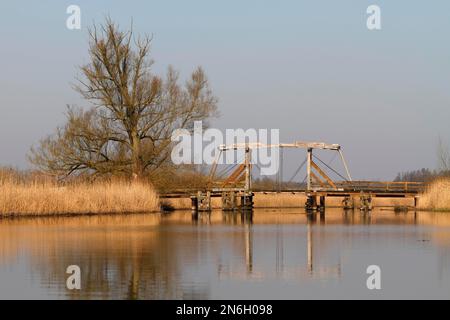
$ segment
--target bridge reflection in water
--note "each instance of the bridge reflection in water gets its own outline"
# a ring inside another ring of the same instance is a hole
[[[334,264],[336,265],[324,266],[314,268],[314,225],[318,225],[325,224],[325,212],[316,213],[316,211],[305,215],[306,219],[306,247],[304,251],[306,258],[306,263],[305,267],[297,266],[286,269],[284,258],[290,253],[285,253],[283,227],[281,224],[277,224],[275,231],[275,241],[276,245],[275,252],[275,273],[278,278],[283,278],[287,279],[298,276],[309,277],[321,277],[319,278],[330,277],[339,278],[341,271],[340,261]],[[242,212],[234,212],[224,211],[222,214],[224,224],[237,225],[242,225],[244,229],[243,235],[245,248],[245,258],[246,274],[229,274],[227,275],[241,278],[247,276],[252,276],[254,263],[253,218],[254,213],[252,211]],[[207,224],[211,224],[211,212],[204,212],[199,214],[193,214],[192,219],[195,224],[203,223]],[[256,277],[270,278],[272,275],[257,272]],[[354,215],[354,212],[349,213],[345,211],[344,215]],[[223,270],[219,267],[219,274],[224,275]]]

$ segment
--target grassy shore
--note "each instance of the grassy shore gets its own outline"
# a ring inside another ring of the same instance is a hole
[[[423,194],[421,194],[419,200],[418,205],[419,209],[425,210],[442,211],[450,211],[450,178],[442,178],[434,181],[429,184]]]
[[[11,216],[25,216],[95,214],[124,213],[152,212],[160,210],[158,195],[149,184],[142,183],[121,181],[75,182],[62,185],[49,179],[37,178],[33,179],[28,177],[24,179],[16,175],[3,174],[0,177],[0,217]]]

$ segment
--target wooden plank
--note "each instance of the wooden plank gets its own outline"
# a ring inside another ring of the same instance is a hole
[[[326,185],[317,175],[312,172],[310,174],[312,178],[318,182],[322,187],[325,187]]]
[[[245,170],[245,166],[244,164],[240,164],[238,168],[224,181],[223,185],[230,184],[228,183],[233,183],[244,171]]]
[[[314,167],[317,172],[323,177],[327,180],[327,181],[332,187],[337,189],[337,187],[333,181],[327,176],[325,172],[321,170],[319,166],[313,161],[311,161],[311,166]]]

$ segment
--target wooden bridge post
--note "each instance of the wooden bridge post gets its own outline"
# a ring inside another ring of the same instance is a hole
[[[211,192],[207,191],[205,195],[202,191],[198,191],[196,195],[192,196],[191,195],[191,200],[192,210],[195,211],[210,211],[211,209]]]
[[[319,204],[319,211],[323,212],[325,211],[326,199],[324,195],[322,195],[318,198],[320,199]]]
[[[206,211],[211,211],[212,208],[211,203],[211,192],[209,191],[207,191],[206,196],[206,200],[205,198],[206,204]]]
[[[317,210],[317,197],[315,193],[308,193],[306,194],[307,198],[305,205],[305,209],[308,211],[313,211]]]
[[[360,198],[360,210],[365,212],[373,210],[372,209],[372,198],[371,194],[365,194],[362,192],[361,191]]]
[[[245,151],[245,158],[244,162],[245,168],[245,187],[244,185],[245,191],[250,191],[252,186],[251,185],[251,178],[252,180],[251,173],[251,151],[247,144]]]
[[[236,199],[236,193],[235,191],[232,191],[228,192],[222,192],[222,210],[227,211],[229,211],[236,210],[237,206]]]
[[[343,200],[342,199],[342,203],[344,210],[354,210],[354,205],[355,207],[354,201],[354,197],[352,196],[345,196]]]
[[[253,193],[251,192],[246,192],[242,195],[241,196],[241,210],[245,211],[249,210],[249,211],[253,210],[253,204],[254,206],[253,199]]]
[[[198,198],[195,196],[191,196],[191,207],[193,212],[198,212]]]
[[[307,151],[307,191],[310,191],[312,188],[311,166],[312,160],[312,148],[308,148]]]

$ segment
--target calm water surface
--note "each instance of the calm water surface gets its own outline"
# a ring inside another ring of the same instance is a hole
[[[421,212],[396,214],[391,211],[375,211],[369,215],[328,209],[325,215],[307,216],[302,210],[256,210],[252,217],[228,213],[216,212],[193,219],[190,212],[177,212],[166,215],[155,214],[143,215],[74,217],[68,218],[0,219],[0,298],[75,299],[254,299],[365,298],[450,298],[450,214]],[[67,265],[77,265],[81,267],[82,289],[75,292],[66,289]],[[373,264],[381,266],[381,290],[368,290],[366,268]]]

